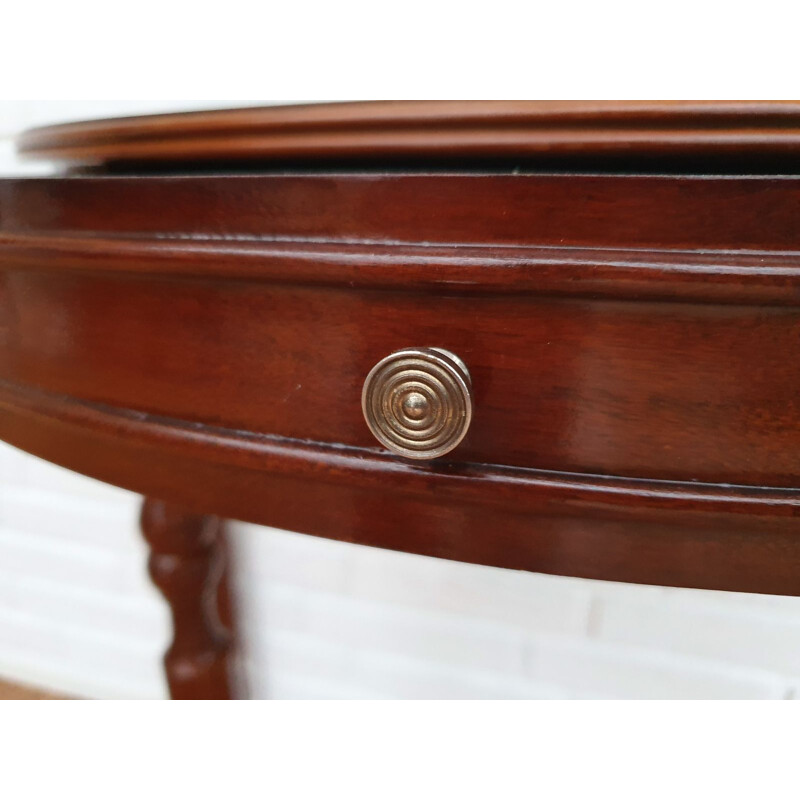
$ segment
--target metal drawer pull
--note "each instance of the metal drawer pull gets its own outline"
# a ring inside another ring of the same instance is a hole
[[[462,441],[470,425],[473,412],[471,380],[466,366],[454,353],[438,348],[406,348],[395,352],[377,362],[366,378],[362,394],[362,409],[368,426],[379,442],[394,453],[413,459],[434,459],[451,451]]]

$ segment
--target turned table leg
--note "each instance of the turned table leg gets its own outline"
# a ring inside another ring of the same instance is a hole
[[[231,632],[224,627],[220,619],[220,609],[226,623],[231,624],[228,601],[222,521],[217,517],[192,513],[162,501],[145,498],[141,513],[141,530],[150,547],[149,569],[151,577],[166,599],[171,609],[174,630],[173,641],[163,658],[172,699],[229,699],[234,697],[235,666]]]

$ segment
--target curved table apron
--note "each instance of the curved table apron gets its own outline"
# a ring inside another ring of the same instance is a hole
[[[784,175],[655,175],[468,168],[414,169],[365,163],[334,166],[145,170],[135,149],[101,174],[85,169],[51,178],[0,180],[0,438],[50,461],[147,496],[142,525],[152,549],[151,573],[171,604],[177,634],[166,660],[173,696],[229,696],[235,693],[231,637],[219,623],[207,590],[221,549],[220,516],[358,543],[489,565],[589,578],[752,592],[800,594],[800,378],[792,355],[800,340],[800,179]],[[404,348],[442,348],[468,369],[472,415],[459,446],[433,461],[395,456],[376,440],[361,411],[364,381],[381,359]],[[93,135],[108,149],[120,131],[100,135],[64,125],[61,157],[87,161]],[[33,154],[58,155],[58,129],[29,134],[22,144]],[[193,137],[190,115],[175,115],[190,133]],[[122,124],[125,147],[137,138]]]

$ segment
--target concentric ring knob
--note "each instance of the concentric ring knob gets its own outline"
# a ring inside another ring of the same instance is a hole
[[[451,451],[462,441],[470,425],[473,409],[470,375],[464,363],[454,354],[442,349],[428,347],[403,349],[389,355],[377,363],[366,378],[362,394],[362,409],[368,426],[379,442],[394,453],[416,459],[434,459]]]

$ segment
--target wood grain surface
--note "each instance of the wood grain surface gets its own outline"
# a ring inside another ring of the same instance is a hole
[[[98,406],[31,390],[3,386],[0,395],[0,437],[16,446],[83,473],[147,495],[164,496],[187,508],[352,542],[496,566],[594,578],[693,587],[788,594],[800,593],[800,538],[797,533],[800,504],[796,491],[606,478],[467,464],[411,463],[384,454],[217,429]]]
[[[498,566],[605,579],[762,592],[800,594],[800,414],[798,374],[791,356],[800,340],[800,179],[784,175],[600,174],[446,170],[267,170],[247,174],[112,174],[0,181],[0,437],[49,460],[200,514],[217,514],[349,541]],[[618,149],[649,141],[650,152],[670,147],[765,148],[793,147],[798,107],[722,105],[437,108],[377,106],[370,122],[361,108],[329,109],[250,112],[87,125],[30,135],[29,151],[67,154],[82,141],[98,158],[111,147],[150,148],[157,134],[166,153],[197,135],[199,154],[209,138],[224,148],[245,129],[260,143],[291,133],[302,150],[306,130],[359,138],[365,154],[372,124],[388,135],[449,135],[473,129],[503,150],[499,129],[546,133],[556,151],[579,129],[596,152],[603,135]],[[473,381],[476,414],[466,440],[444,460],[418,465],[387,455],[372,439],[359,410],[361,386],[372,365],[395,349],[416,346],[444,346],[467,362]]]
[[[793,179],[692,179],[603,176],[420,176],[345,175],[241,178],[83,178],[0,182],[2,305],[8,324],[0,353],[3,376],[12,382],[137,412],[253,433],[373,450],[377,447],[361,417],[360,394],[365,376],[379,359],[401,347],[442,346],[464,358],[473,376],[477,412],[471,430],[452,460],[631,478],[796,487],[800,459],[799,378],[788,354],[798,343],[798,181]],[[505,219],[506,231],[486,224],[485,217]],[[634,214],[636,230],[613,225]]]

